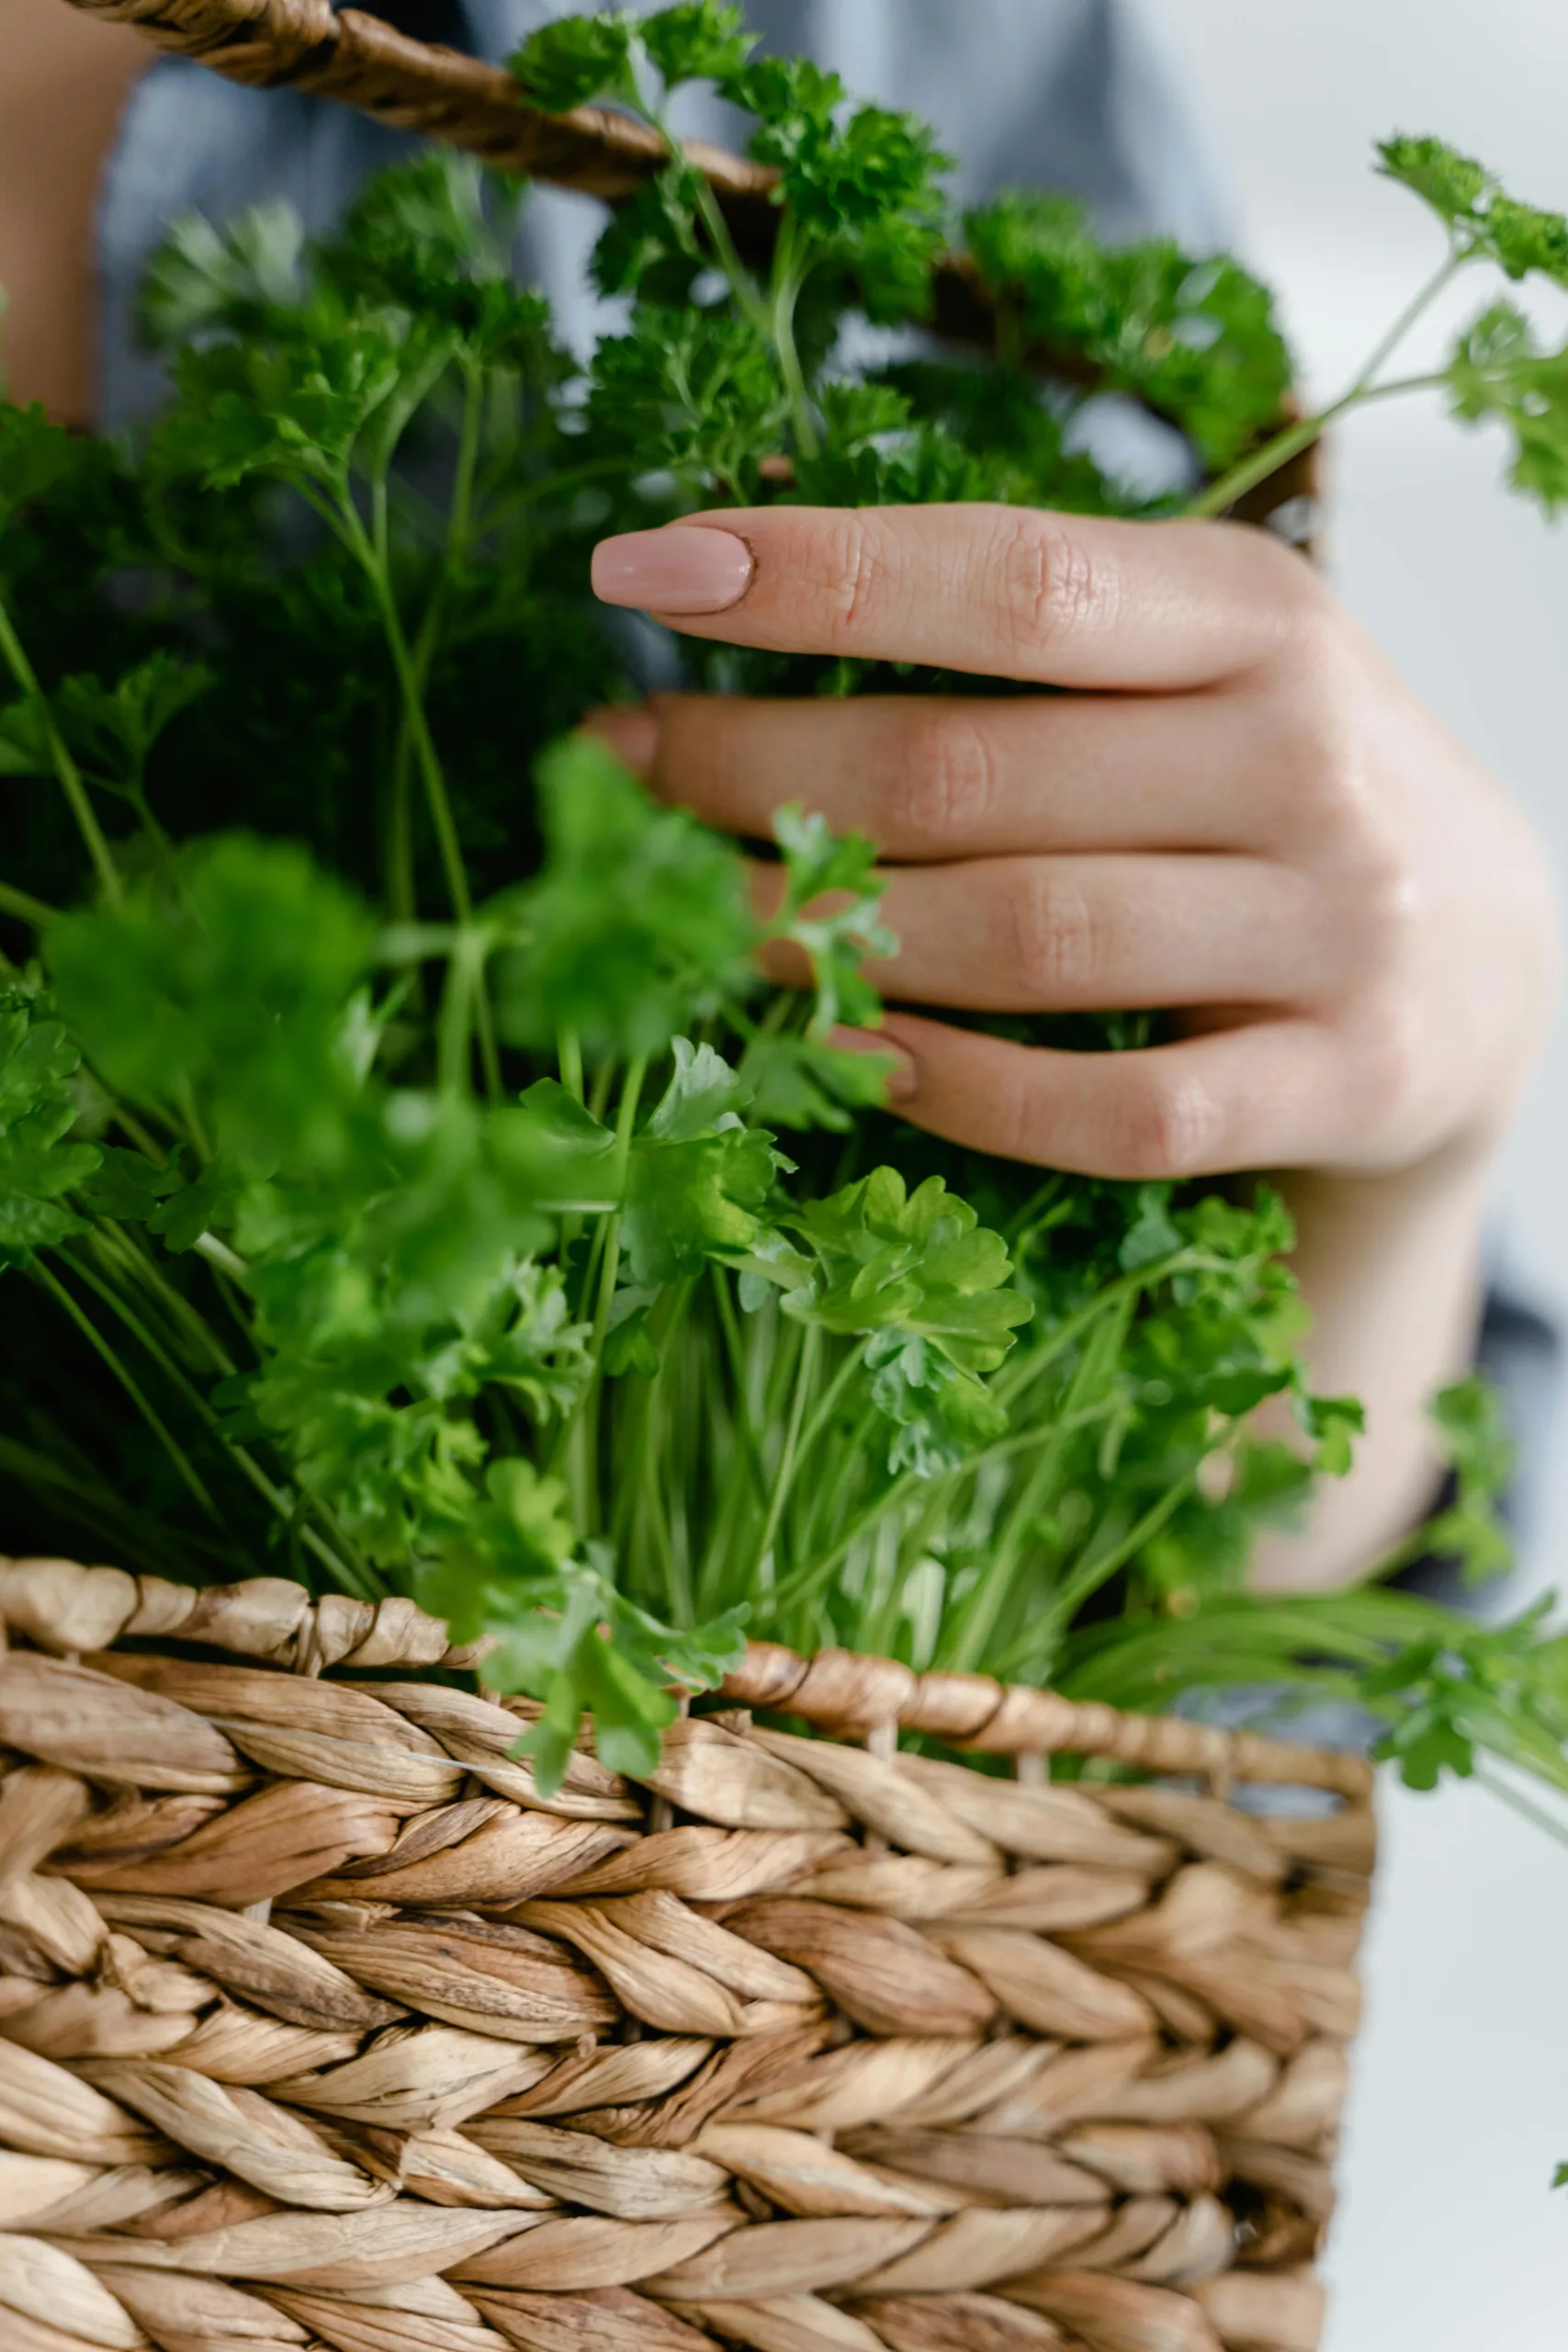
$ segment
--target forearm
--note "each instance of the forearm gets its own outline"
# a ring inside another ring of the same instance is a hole
[[[1278,1181],[1299,1227],[1294,1266],[1314,1318],[1309,1353],[1319,1393],[1357,1395],[1366,1406],[1367,1430],[1348,1478],[1323,1482],[1307,1525],[1299,1532],[1269,1534],[1259,1546],[1251,1579],[1258,1589],[1277,1591],[1328,1590],[1355,1582],[1429,1510],[1442,1469],[1426,1410],[1435,1392],[1472,1366],[1482,1296],[1481,1243],[1490,1154],[1468,1143],[1452,1147],[1416,1169],[1382,1177],[1294,1172]]]
[[[5,0],[5,28],[0,40],[0,280],[8,299],[0,332],[6,393],[19,403],[39,401],[55,415],[72,424],[86,421],[92,409],[92,224],[98,182],[126,93],[151,54],[146,42],[128,27],[94,22],[55,0]]]

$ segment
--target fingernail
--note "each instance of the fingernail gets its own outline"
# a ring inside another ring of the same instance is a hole
[[[884,1035],[874,1032],[841,1026],[833,1029],[828,1042],[839,1050],[881,1058],[886,1067],[886,1086],[889,1101],[906,1101],[918,1092],[919,1081],[919,1068],[913,1057]]]
[[[646,779],[654,773],[661,729],[660,721],[652,710],[645,706],[637,707],[605,707],[594,711],[583,721],[583,729],[604,742],[635,775]]]
[[[755,563],[750,549],[738,536],[723,529],[675,525],[658,530],[625,534],[600,543],[593,551],[591,580],[595,594],[604,603],[674,616],[696,616],[723,612],[740,601],[750,582]]]

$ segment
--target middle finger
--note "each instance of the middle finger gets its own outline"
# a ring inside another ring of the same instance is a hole
[[[596,723],[664,798],[733,833],[766,839],[777,808],[798,799],[838,830],[863,831],[890,860],[920,862],[1051,851],[1265,850],[1280,839],[1290,789],[1290,758],[1274,754],[1258,699],[1235,689],[1176,696],[1074,695],[1009,698],[894,696],[795,701],[680,695],[661,695],[643,713],[604,713]]]

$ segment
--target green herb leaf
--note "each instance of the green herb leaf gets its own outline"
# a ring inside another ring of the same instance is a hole
[[[65,1204],[65,1197],[96,1171],[103,1157],[94,1145],[69,1141],[79,1110],[69,1086],[81,1059],[61,1023],[40,1012],[38,1000],[12,989],[0,988],[0,1268],[26,1263],[34,1251],[87,1230],[85,1220]]]
[[[669,89],[695,79],[723,79],[739,73],[759,38],[746,29],[744,7],[725,0],[682,0],[682,4],[665,7],[641,19],[638,29],[645,51]]]
[[[508,904],[508,927],[516,942],[497,972],[499,1014],[504,1036],[521,1045],[545,1045],[563,1027],[576,1031],[589,1052],[649,1055],[750,982],[746,956],[754,933],[740,859],[730,845],[679,810],[660,808],[609,751],[593,738],[582,735],[558,746],[541,763],[537,779],[547,850],[542,876]]]
[[[530,102],[548,113],[565,113],[603,96],[635,101],[637,95],[630,70],[632,19],[619,13],[604,12],[561,18],[536,28],[508,61]]]

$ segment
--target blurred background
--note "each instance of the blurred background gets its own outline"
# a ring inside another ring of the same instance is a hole
[[[1384,1801],[1386,1857],[1372,1940],[1369,1998],[1332,2258],[1333,2301],[1325,2352],[1560,2352],[1568,2338],[1568,2194],[1549,2188],[1556,2163],[1568,2158],[1568,2024],[1562,1994],[1568,1945],[1568,1856],[1482,1791],[1449,1787],[1437,1800],[1396,1793]],[[1320,0],[1305,12],[1221,0],[1144,0],[1145,14],[1179,69],[1208,142],[1227,168],[1241,254],[1277,287],[1313,400],[1338,390],[1437,257],[1437,231],[1412,198],[1370,174],[1371,142],[1394,130],[1438,133],[1483,158],[1525,199],[1568,209],[1568,10],[1560,0],[1494,0],[1483,17],[1461,0]],[[1554,527],[1499,489],[1500,442],[1451,424],[1434,399],[1367,412],[1334,441],[1328,555],[1340,592],[1422,695],[1524,800],[1568,881],[1568,514]],[[1568,1020],[1563,1018],[1512,1151],[1498,1200],[1500,1242],[1551,1311],[1568,1315]],[[1559,1426],[1517,1597],[1568,1579],[1568,1431]],[[1441,345],[1437,329],[1413,345],[1413,361]]]

